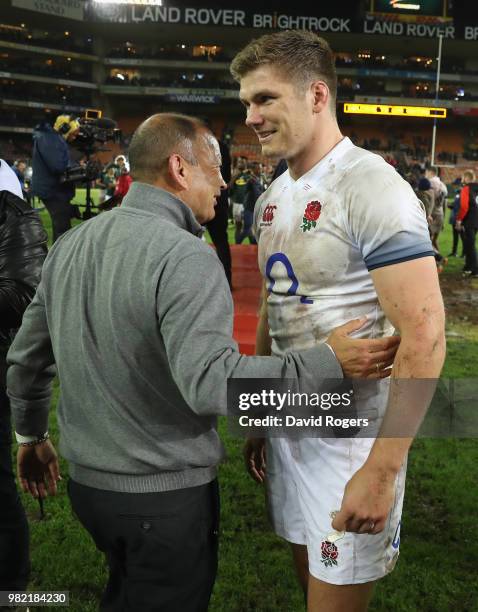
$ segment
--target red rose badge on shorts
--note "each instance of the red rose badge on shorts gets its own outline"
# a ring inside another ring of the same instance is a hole
[[[335,544],[326,540],[321,542],[321,554],[322,558],[321,561],[326,567],[330,567],[334,565],[337,566],[338,550]]]
[[[315,228],[321,213],[322,206],[319,201],[310,201],[307,205],[304,211],[303,216],[303,221],[300,227],[303,232],[309,231],[313,228]]]

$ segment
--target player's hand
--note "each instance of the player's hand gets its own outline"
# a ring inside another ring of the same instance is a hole
[[[19,446],[17,456],[17,473],[21,489],[25,492],[30,494],[35,498],[39,497],[43,498],[47,497],[47,490],[50,495],[56,495],[57,491],[57,481],[61,480],[58,458],[54,447],[49,439],[39,444],[32,446]]]
[[[246,468],[251,477],[257,482],[263,484],[265,477],[266,463],[265,438],[251,438],[246,440],[243,451]]]
[[[455,230],[461,232],[463,228],[462,225],[461,221],[456,221],[455,226]]]
[[[365,317],[353,320],[339,327],[335,328],[326,341],[334,351],[346,378],[385,378],[390,376],[394,358],[400,342],[400,337],[393,336],[377,339],[358,339],[350,338],[349,334],[361,328],[368,319]]]
[[[346,485],[341,507],[332,522],[332,526],[334,530],[360,533],[377,534],[384,530],[395,497],[396,477],[396,472],[368,467],[365,465],[356,472]]]

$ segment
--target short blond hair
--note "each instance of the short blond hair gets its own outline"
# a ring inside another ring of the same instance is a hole
[[[476,180],[476,176],[474,171],[472,169],[468,169],[463,172],[463,180],[465,180],[468,182],[473,182]]]
[[[287,78],[296,82],[299,87],[306,88],[312,81],[321,80],[327,84],[331,98],[331,105],[335,107],[337,92],[337,78],[334,55],[326,40],[309,31],[297,30],[291,30],[266,35],[253,40],[234,57],[230,67],[230,72],[235,80],[240,81],[246,74],[263,65],[271,65]]]

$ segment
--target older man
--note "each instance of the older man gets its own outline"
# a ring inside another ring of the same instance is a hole
[[[241,356],[232,337],[232,300],[224,273],[215,252],[199,238],[202,224],[213,217],[216,198],[225,184],[220,173],[221,159],[217,141],[201,121],[181,115],[161,114],[148,118],[135,132],[128,152],[134,181],[121,207],[97,217],[66,234],[53,247],[45,265],[40,286],[9,355],[9,389],[17,432],[23,437],[18,460],[21,485],[35,496],[45,494],[45,479],[54,494],[59,476],[56,454],[46,435],[51,382],[55,361],[62,387],[58,409],[60,448],[69,463],[69,492],[74,510],[108,560],[111,575],[101,604],[104,610],[206,611],[217,568],[218,500],[216,468],[224,455],[215,425],[215,415],[225,412],[227,377],[304,377],[310,379],[341,377],[342,371],[330,347],[341,361],[345,374],[364,372],[372,360],[389,364],[395,350],[393,341],[359,341],[346,338],[346,332],[361,326],[359,321],[337,331],[321,346],[282,358]]]

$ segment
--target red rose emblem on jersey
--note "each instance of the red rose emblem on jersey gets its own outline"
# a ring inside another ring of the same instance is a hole
[[[334,543],[327,541],[323,541],[321,544],[321,554],[322,558],[321,561],[326,567],[330,567],[334,565],[336,566],[338,565],[337,560],[339,554],[336,546]]]
[[[304,211],[303,216],[303,222],[300,226],[303,232],[309,231],[313,228],[315,228],[321,213],[322,206],[319,201],[310,201],[307,205]]]

